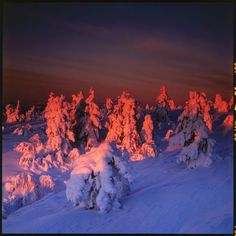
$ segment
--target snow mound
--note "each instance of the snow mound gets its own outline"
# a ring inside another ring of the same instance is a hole
[[[129,192],[131,180],[131,177],[128,170],[127,162],[126,162],[114,154],[114,151],[109,143],[105,142],[98,147],[93,149],[87,154],[83,155],[78,159],[74,162],[74,168],[71,173],[71,177],[67,183],[66,190],[66,195],[68,200],[73,202],[76,205],[78,205],[83,208],[89,209],[93,208],[98,209],[102,212],[109,212],[113,208],[120,208],[120,201],[121,197],[125,195]]]

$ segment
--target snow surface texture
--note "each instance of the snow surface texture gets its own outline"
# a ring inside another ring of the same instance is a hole
[[[128,171],[127,163],[119,157],[115,155],[113,150],[111,146],[107,143],[103,143],[96,149],[92,149],[89,153],[82,156],[75,161],[71,176],[67,183],[66,193],[67,199],[71,201],[76,205],[89,209],[93,208],[98,209],[102,212],[107,212],[114,208],[120,208],[120,198],[125,195],[129,192],[129,184],[131,180],[131,177]]]

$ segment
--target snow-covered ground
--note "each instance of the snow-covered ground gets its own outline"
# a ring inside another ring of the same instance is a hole
[[[65,186],[62,181],[69,179],[69,174],[65,172],[62,176],[54,176],[55,181],[60,178],[61,185],[53,191],[30,205],[21,208],[10,214],[7,218],[2,220],[3,230],[4,233],[222,233],[229,234],[233,232],[233,153],[232,130],[223,129],[220,125],[211,135],[216,141],[213,154],[214,161],[212,165],[206,168],[186,169],[185,164],[176,164],[176,155],[180,150],[172,150],[165,149],[166,145],[164,139],[159,146],[163,151],[156,160],[151,158],[141,161],[134,161],[130,162],[131,170],[133,181],[130,194],[122,199],[122,208],[113,210],[105,214],[95,210],[84,210],[74,206],[67,200]],[[3,137],[3,183],[9,177],[17,174],[23,171],[18,164],[21,154],[12,150],[21,141],[27,141],[30,136],[14,136],[5,130]],[[39,127],[39,124],[33,124],[33,127]]]

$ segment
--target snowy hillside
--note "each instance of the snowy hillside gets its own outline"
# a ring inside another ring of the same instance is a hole
[[[94,101],[94,92],[91,88],[89,97],[85,100],[82,93],[74,96],[71,104],[64,101],[64,97],[55,97],[51,93],[45,112],[36,118],[29,117],[29,119],[19,118],[19,102],[16,111],[10,110],[11,118],[9,122],[4,123],[3,134],[3,204],[2,224],[4,233],[207,233],[218,233],[231,234],[233,230],[233,151],[231,110],[217,111],[219,104],[215,108],[209,104],[204,93],[190,93],[190,98],[183,109],[176,109],[172,100],[165,94],[166,90],[162,88],[157,107],[137,107],[136,101],[127,93],[123,92],[115,105],[110,98],[101,111]]]
[[[151,159],[144,160],[131,163],[133,176],[133,182],[130,195],[123,198],[123,205],[122,209],[115,210],[107,214],[103,214],[94,210],[88,211],[73,207],[67,200],[65,190],[49,194],[40,200],[18,210],[10,215],[7,220],[3,220],[3,232],[8,233],[12,232],[19,233],[48,233],[52,232],[63,233],[148,233],[232,233],[233,219],[233,176],[232,145],[229,133],[226,139],[222,136],[222,142],[231,143],[217,148],[217,151],[224,160],[219,159],[215,161],[213,165],[207,168],[201,169],[186,169],[180,165],[176,165],[176,151],[172,152],[164,152],[162,156],[155,160]],[[7,170],[12,174],[17,172],[17,164],[13,164],[13,160],[19,158],[19,154],[9,150],[11,145],[15,143],[4,136],[3,142],[5,149],[3,149],[3,170]]]

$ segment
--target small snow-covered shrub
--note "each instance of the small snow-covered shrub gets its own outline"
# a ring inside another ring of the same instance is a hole
[[[38,181],[36,177],[31,174],[28,174],[23,172],[13,177],[12,178],[11,176],[9,180],[7,180],[4,186],[5,196],[3,199],[3,208],[4,218],[12,212],[24,206],[31,204],[36,201],[44,195],[45,193],[54,189],[54,184],[52,178],[49,176],[44,176],[42,175]]]
[[[30,204],[37,200],[39,197],[39,190],[38,186],[33,178],[33,176],[28,174],[22,173],[18,174],[18,175],[11,177],[9,181],[5,183],[4,187],[6,192],[7,192],[7,196],[3,199],[3,205],[5,213],[5,215],[7,215],[11,212],[17,210],[17,209]]]
[[[19,164],[22,168],[29,170],[30,170],[36,173],[40,173],[42,171],[46,171],[53,166],[53,163],[48,162],[44,157],[43,159],[44,154],[45,154],[44,150],[44,146],[40,140],[38,134],[33,135],[29,140],[31,142],[22,142],[17,145],[15,149],[17,151],[22,153],[22,156],[20,157]]]
[[[98,209],[102,212],[107,212],[114,208],[120,207],[120,201],[121,197],[125,195],[129,192],[131,177],[128,171],[128,167],[126,162],[119,157],[115,155],[114,151],[109,143],[104,143],[96,148],[92,149],[89,153],[82,156],[78,159],[76,161],[69,180],[66,187],[66,195],[68,200],[73,202],[74,204],[87,209],[93,208]]]
[[[39,179],[40,183],[40,185],[41,187],[46,189],[49,190],[53,190],[55,186],[54,182],[53,181],[51,176],[47,175],[41,175]]]
[[[7,104],[5,108],[6,116],[6,123],[12,123],[20,120],[20,113],[19,115],[20,108],[20,104],[18,99],[17,104],[15,109],[10,105],[12,104]]]

